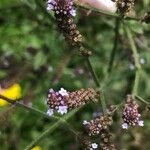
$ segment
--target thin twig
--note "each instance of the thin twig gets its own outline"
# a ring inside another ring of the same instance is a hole
[[[0,99],[2,99],[12,104],[13,105],[17,106],[24,109],[29,111],[35,114],[42,115],[40,116],[44,117],[48,119],[52,119],[59,120],[60,118],[61,117],[51,116],[52,117],[49,116],[45,113],[44,112],[32,107],[30,107],[26,105],[25,105],[22,103],[17,101],[21,99],[13,100],[8,98],[2,95],[0,95]]]
[[[57,125],[61,124],[59,123],[64,123],[67,127],[68,125],[69,130],[77,137],[78,134],[77,133],[67,122],[66,120],[69,119],[68,115],[70,114],[71,114],[71,116],[79,110],[80,108],[72,110],[70,113],[68,113],[69,114],[63,117],[63,118],[55,116],[49,116],[45,113],[44,112],[32,107],[30,107],[19,102],[16,100],[21,100],[19,99],[13,100],[6,97],[2,95],[0,95],[0,99],[4,100],[15,106],[17,106],[24,109],[29,111],[35,114],[41,115],[41,116],[50,120],[53,119],[58,121],[54,124],[53,123],[53,127],[55,127],[56,129]]]
[[[102,107],[103,113],[106,113],[107,108],[105,98],[104,92],[102,91],[101,90],[100,100]]]
[[[100,83],[96,74],[94,70],[89,57],[87,57],[89,56],[85,57],[87,64],[88,68],[90,72],[97,87],[100,87]]]
[[[49,127],[51,128],[49,128],[43,132],[30,143],[24,150],[30,150],[44,138],[53,131],[62,123],[61,120],[59,120],[51,126]]]
[[[94,8],[91,7],[78,2],[79,1],[75,0],[75,2],[74,2],[77,7],[88,10],[89,12],[89,10],[93,12],[98,13],[102,15],[105,15],[109,17],[117,18],[120,16],[115,13],[106,12],[106,11]],[[45,7],[43,6],[45,5],[41,5],[41,2],[38,0],[36,0],[37,4],[40,4],[39,6],[43,9],[42,10],[46,15],[46,16],[50,17],[53,21],[55,21],[53,17],[47,12],[46,11]],[[4,7],[0,8],[0,12],[2,10],[14,8],[18,7],[17,8],[21,6],[21,7],[25,5],[23,4],[19,4],[15,5],[9,6],[2,8]],[[142,19],[140,18],[128,16],[123,19],[128,20],[132,20],[139,21]],[[47,0],[43,0],[44,2]]]
[[[127,34],[127,38],[128,37],[132,52],[133,52],[133,56],[135,64],[136,69],[135,72],[135,81],[134,82],[132,94],[135,95],[139,94],[138,93],[139,81],[140,81],[141,71],[142,70],[141,67],[139,60],[139,55],[136,47],[135,44],[132,33],[131,32],[128,26],[126,24],[125,26],[125,30]]]
[[[115,57],[116,51],[117,51],[119,36],[119,31],[121,22],[121,18],[116,18],[115,29],[115,33],[114,44],[111,52],[109,64],[108,69],[108,73],[110,73],[112,69]]]
[[[139,100],[144,103],[148,105],[150,105],[150,102],[149,102],[145,100],[141,97],[137,95],[135,95],[135,97],[138,101]]]
[[[102,107],[103,113],[107,112],[106,111],[106,107],[107,109],[106,105],[105,96],[104,98],[104,93],[101,89],[100,91],[101,87],[101,86],[97,76],[94,70],[90,60],[89,56],[87,56],[85,57],[88,67],[88,68],[90,72],[97,87],[98,90],[99,88],[100,92],[100,97],[99,97]]]
[[[64,122],[65,124],[65,121],[74,115],[79,109],[80,108],[76,109],[73,110],[65,116],[60,120],[59,120],[51,126],[41,134],[28,145],[25,149],[26,150],[30,150],[38,143],[47,136],[51,133]],[[77,134],[73,129],[74,132],[72,133],[76,133],[77,136]],[[66,124],[70,126],[69,127],[71,126],[68,124]],[[71,130],[72,132],[72,127]]]
[[[94,8],[84,4],[80,3],[76,0],[74,1],[76,2],[74,2],[77,7],[92,11],[93,12],[108,16],[108,17],[119,18],[121,17],[117,14],[115,13],[112,13],[98,9]],[[139,21],[142,19],[140,18],[129,16],[128,16],[123,18],[126,20],[132,20]]]

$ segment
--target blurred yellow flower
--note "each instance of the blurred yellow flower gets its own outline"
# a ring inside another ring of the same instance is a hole
[[[14,84],[10,87],[6,89],[2,89],[0,86],[0,94],[4,96],[13,100],[16,100],[21,97],[21,89],[20,85],[16,83],[17,84]],[[0,106],[4,106],[8,104],[8,102],[7,102],[2,99],[0,99]]]
[[[43,149],[39,146],[36,146],[31,149],[32,150],[41,150]]]

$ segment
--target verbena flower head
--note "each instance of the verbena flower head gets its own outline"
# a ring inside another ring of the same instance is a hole
[[[129,126],[133,126],[137,125],[140,126],[144,126],[144,124],[143,120],[140,120],[140,118],[141,114],[139,114],[138,109],[139,106],[138,105],[134,99],[132,95],[128,95],[126,100],[126,104],[125,104],[122,116],[124,123],[122,124],[122,128],[124,129],[128,129]]]
[[[49,89],[47,101],[49,108],[47,112],[47,113],[49,116],[53,115],[54,112],[57,112],[61,114],[62,115],[67,113],[68,111],[68,110],[79,107],[84,105],[91,100],[92,101],[97,101],[97,96],[99,96],[97,92],[93,89],[91,88],[78,90],[78,91],[69,92],[63,88],[62,88],[58,91],[54,91],[53,89]]]
[[[47,102],[47,103],[49,106],[49,108],[47,114],[51,116],[52,114],[53,116],[54,111],[56,111],[61,114],[63,115],[63,114],[67,113],[67,107],[68,109],[65,97],[69,96],[68,95],[67,91],[64,89],[62,88],[57,92],[52,89],[49,89],[48,97]]]
[[[73,4],[73,0],[48,0],[47,3],[47,10],[50,11],[52,10],[54,13],[56,21],[58,27],[60,32],[62,33],[66,40],[68,44],[72,46],[78,45],[83,41],[82,36],[78,30],[75,23],[74,22],[74,16],[76,16],[76,10],[74,8]]]
[[[128,12],[129,14],[132,10],[134,6],[134,1],[136,0],[111,0],[115,2],[116,2],[117,7],[119,12],[124,15],[128,15]]]
[[[90,122],[84,121],[83,124],[86,130],[90,137],[91,136],[100,135],[103,130],[108,129],[108,126],[110,126],[112,122],[112,117],[107,115],[102,116],[104,115],[100,116],[94,119],[89,121]]]
[[[76,15],[76,11],[73,6],[73,0],[48,0],[47,5],[47,10],[53,10],[56,15],[68,15],[75,16]]]
[[[110,132],[108,131],[110,130],[103,130],[103,131],[100,136],[101,140],[100,145],[101,150],[117,150],[116,146],[114,146],[116,145],[112,143],[112,136]]]
[[[107,110],[105,115],[99,113],[99,115],[95,117],[93,117],[95,118],[89,121],[89,122],[85,120],[84,119],[83,124],[89,136],[93,136],[100,135],[103,131],[104,130],[108,129],[108,128],[112,123],[113,119],[112,121],[112,116],[114,112],[116,109],[116,107],[114,106],[109,106],[111,107]]]

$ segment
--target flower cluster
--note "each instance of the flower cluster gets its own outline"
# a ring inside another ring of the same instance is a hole
[[[101,134],[101,131],[108,129],[109,126],[111,125],[113,120],[112,119],[112,113],[114,112],[115,108],[116,107],[111,107],[107,112],[105,115],[102,115],[98,116],[92,120],[88,122],[89,121],[83,121],[83,124],[85,128],[89,135],[89,136],[93,136]]]
[[[48,0],[47,5],[47,10],[53,10],[55,13],[56,14],[58,15],[59,14],[63,16],[65,15],[69,15],[76,16],[76,11],[73,7],[73,1],[71,0]]]
[[[111,126],[112,121],[112,117],[105,115],[107,116],[101,116],[94,119],[89,122],[84,121],[83,123],[90,137],[91,136],[98,135],[102,133],[100,132],[104,129],[107,129],[110,124]]]
[[[76,24],[74,22],[73,18],[76,14],[76,12],[73,6],[73,0],[48,0],[47,5],[47,10],[50,11],[50,10],[54,11],[55,16],[58,27],[61,33],[63,33],[64,36],[69,45],[74,45],[72,46],[79,44],[81,41],[82,43],[82,37],[80,33],[77,29]]]
[[[127,95],[126,104],[125,104],[122,116],[124,123],[122,124],[122,128],[124,129],[128,129],[129,126],[136,126],[134,125],[144,126],[144,124],[143,120],[140,120],[140,116],[141,116],[138,111],[138,108],[139,106],[134,99],[132,95]]]
[[[115,145],[111,143],[111,135],[109,131],[109,127],[112,123],[113,119],[112,121],[112,116],[114,112],[116,109],[116,108],[112,106],[111,108],[110,106],[110,108],[105,115],[102,115],[98,116],[94,119],[88,122],[89,121],[83,121],[83,124],[88,134],[89,138],[88,137],[85,143],[85,147],[86,146],[88,150],[93,149],[95,148],[91,148],[92,144],[91,140],[94,139],[91,137],[95,136],[98,137],[101,142],[100,141],[99,147],[103,150],[116,150],[116,149]],[[97,150],[98,147],[98,144],[94,143]]]
[[[54,91],[53,89],[49,89],[47,101],[47,103],[49,107],[48,112],[47,112],[49,116],[53,115],[54,111],[56,111],[61,114],[63,115],[63,114],[67,113],[69,109],[71,109],[79,107],[84,105],[91,100],[95,102],[97,101],[98,94],[95,90],[91,88],[78,90],[78,91],[69,92],[62,88],[58,91]]]
[[[124,15],[130,13],[134,6],[134,0],[111,0],[115,2],[116,2],[117,8],[119,12],[120,13]]]
[[[112,137],[112,136],[109,132],[109,130],[103,130],[103,132],[101,134],[101,141],[100,146],[102,150],[116,150],[116,146],[115,145],[111,143]]]
[[[94,142],[92,143],[88,137],[82,137],[82,141],[81,141],[83,145],[81,146],[83,146],[85,150],[98,150],[99,148],[98,144]]]

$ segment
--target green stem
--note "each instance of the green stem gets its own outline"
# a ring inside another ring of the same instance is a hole
[[[114,44],[111,52],[109,64],[108,71],[110,73],[112,69],[115,57],[116,51],[117,51],[119,36],[119,31],[121,22],[121,18],[119,17],[120,18],[116,18],[115,29],[115,33]]]
[[[63,118],[55,116],[49,116],[45,113],[35,108],[31,107],[28,106],[16,101],[16,100],[13,100],[1,95],[0,94],[0,99],[2,99],[12,104],[13,105],[14,105],[29,111],[32,113],[40,115],[43,117],[47,118],[48,119],[52,119],[57,120],[58,123],[59,121],[63,123],[68,126],[69,130],[74,133],[75,136],[77,136],[77,134],[75,130],[67,123],[65,119],[69,118],[68,117],[67,115],[66,117],[64,116]],[[77,112],[80,108],[73,110],[72,113],[70,112],[71,114]],[[16,99],[18,100],[20,99]]]
[[[141,97],[137,95],[135,95],[135,97],[138,101],[139,100],[147,105],[150,105],[150,103],[149,102],[145,100]]]
[[[51,133],[58,127],[63,123],[67,124],[66,123],[66,120],[73,116],[79,109],[80,108],[76,109],[73,110],[61,119],[59,120],[51,126],[41,134],[28,145],[25,149],[26,150],[30,150],[43,139],[49,135]],[[74,132],[72,133],[77,133],[73,130]],[[71,130],[72,132],[72,127]],[[69,126],[70,128],[70,125]]]
[[[87,5],[81,3],[76,0],[75,0],[75,4],[76,6],[84,9],[89,10],[93,12],[97,13],[111,17],[118,18],[120,18],[120,16],[115,13],[112,13],[105,11],[99,9],[93,8]],[[126,20],[131,20],[140,21],[141,19],[142,18],[138,18],[129,16],[124,18]]]
[[[49,116],[45,113],[35,108],[31,107],[28,106],[23,104],[24,103],[17,102],[17,100],[13,100],[1,95],[0,94],[0,99],[2,99],[12,104],[13,105],[17,106],[24,109],[29,111],[35,114],[41,115],[41,116],[46,118],[51,119],[59,120],[60,118],[61,117],[51,116],[52,117]]]
[[[135,75],[135,79],[132,93],[133,95],[138,94],[139,80],[140,82],[141,71],[139,70],[137,70]]]
[[[60,119],[59,121],[58,121],[51,126],[49,127],[51,128],[49,128],[38,136],[38,137],[29,144],[24,150],[30,150],[44,138],[49,134],[55,130],[62,122]]]
[[[87,57],[89,56],[85,57],[88,67],[88,68],[90,72],[97,87],[99,90],[101,88],[100,83],[96,74],[94,70],[89,57]],[[106,105],[105,96],[104,98],[104,94],[101,90],[100,96],[100,100],[102,107],[103,113],[107,112],[106,111],[106,107],[107,109]]]
[[[97,76],[94,70],[89,57],[87,57],[89,56],[85,57],[88,67],[88,68],[90,72],[97,87],[100,87],[100,84]]]
[[[75,0],[75,4],[76,6],[81,8],[83,9],[90,10],[90,11],[98,13],[104,15],[115,18],[119,18],[119,15],[115,14],[117,13],[112,13],[108,12],[98,9],[93,8],[91,7],[78,2],[78,1]],[[54,21],[54,18],[46,12],[46,9],[42,3],[38,0],[36,0],[37,4],[41,4],[39,6],[41,7],[43,12]],[[13,5],[9,6],[2,8],[4,7],[0,7],[0,11],[3,10],[14,8],[18,7],[17,8],[21,6],[22,8],[23,4],[22,3],[18,3],[18,5]],[[141,19],[142,18],[138,18],[129,16],[124,18],[126,20],[131,20],[140,21]]]
[[[107,109],[105,98],[104,93],[105,92],[101,91],[100,100],[102,107],[103,113],[106,113],[106,109]]]
[[[132,94],[135,95],[137,95],[138,91],[139,84],[141,73],[141,66],[139,62],[139,55],[137,49],[135,45],[135,43],[133,39],[133,36],[129,28],[127,27],[129,26],[125,26],[125,30],[127,34],[127,38],[128,37],[132,52],[133,52],[133,56],[135,64],[136,69],[135,76],[135,81],[134,82]]]

